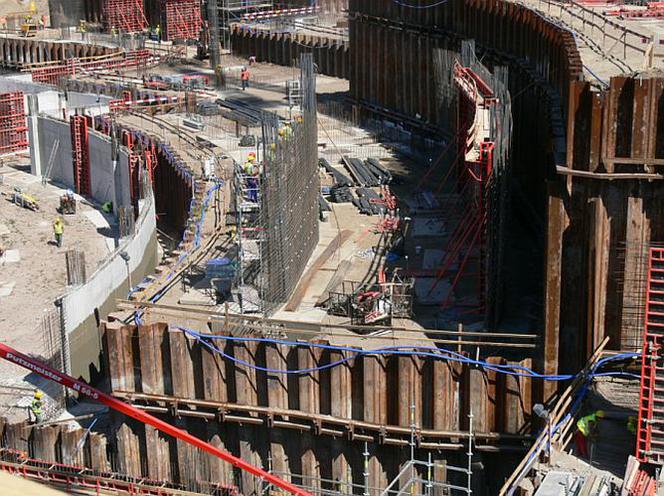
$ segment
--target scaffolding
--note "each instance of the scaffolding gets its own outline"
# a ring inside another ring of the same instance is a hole
[[[143,0],[103,0],[102,9],[103,23],[106,30],[113,33],[118,32],[124,32],[128,33],[144,31],[148,25],[144,11]]]
[[[429,296],[444,278],[450,280],[441,303],[442,309],[449,309],[454,303],[457,316],[476,314],[490,326],[498,319],[501,295],[502,260],[506,201],[506,165],[509,155],[509,142],[508,131],[511,127],[511,111],[509,95],[506,89],[506,72],[501,68],[495,68],[495,75],[490,72],[476,59],[473,41],[463,41],[460,58],[453,52],[438,51],[435,59],[440,71],[449,69],[450,80],[441,84],[441,91],[453,88],[456,94],[452,97],[445,95],[449,101],[453,99],[456,116],[456,134],[441,155],[440,161],[450,149],[454,157],[436,191],[441,198],[439,209],[445,213],[444,221],[446,234],[444,255],[436,274],[436,278],[429,291]],[[473,288],[473,293],[459,298],[454,294],[462,280],[468,281]],[[422,180],[422,184],[428,180],[427,174]]]
[[[0,93],[0,154],[12,153],[26,150],[28,146],[26,116],[24,108],[24,92]]]
[[[295,287],[318,241],[318,199],[320,188],[318,172],[315,79],[311,54],[303,54],[301,61],[302,114],[291,122],[285,123],[275,114],[265,112],[262,116],[262,140],[257,148],[255,163],[235,165],[234,188],[239,269],[236,284],[236,300],[242,313],[258,312],[268,314],[287,301]]]
[[[200,0],[162,0],[160,7],[164,40],[169,41],[183,41],[200,39],[203,24]]]
[[[218,0],[221,41],[222,47],[228,50],[231,50],[231,43],[232,25],[235,23],[242,23],[248,16],[270,11],[274,9],[274,0]]]

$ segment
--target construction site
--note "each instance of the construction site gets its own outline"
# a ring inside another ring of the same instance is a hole
[[[664,2],[611,0],[0,0],[0,494],[160,495],[437,496],[646,496],[664,494],[664,13]]]

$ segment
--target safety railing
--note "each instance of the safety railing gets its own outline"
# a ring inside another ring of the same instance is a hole
[[[633,50],[639,54],[646,54],[646,43],[652,41],[652,36],[632,30],[585,6],[574,1],[561,2],[554,0],[526,0],[518,2],[531,7],[536,3],[541,10],[549,15],[555,16],[564,21],[564,16],[568,18],[570,29],[576,29],[574,24],[580,22],[583,30],[587,26],[591,28],[591,36],[594,36],[594,29],[598,29],[598,35],[602,35],[602,45],[606,44],[607,39],[611,40],[616,44],[623,44],[623,56],[627,58],[627,49]],[[620,34],[612,33],[610,29],[616,30]]]

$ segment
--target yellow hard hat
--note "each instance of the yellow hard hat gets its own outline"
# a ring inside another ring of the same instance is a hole
[[[41,399],[43,397],[43,393],[41,391],[37,390],[35,390],[34,397],[37,399]]]
[[[599,410],[594,414],[599,418],[604,418],[605,416],[605,412],[603,410]]]
[[[249,155],[247,159],[249,163],[250,162],[254,162],[256,159],[256,157],[252,155]]]
[[[285,132],[285,131],[283,128],[278,131],[279,136],[284,136]]]

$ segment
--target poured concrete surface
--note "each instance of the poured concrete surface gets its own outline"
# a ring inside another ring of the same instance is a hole
[[[3,496],[29,496],[33,495],[48,496],[62,496],[67,494],[67,493],[56,490],[46,486],[46,485],[14,475],[0,471],[0,486],[2,489]]]

